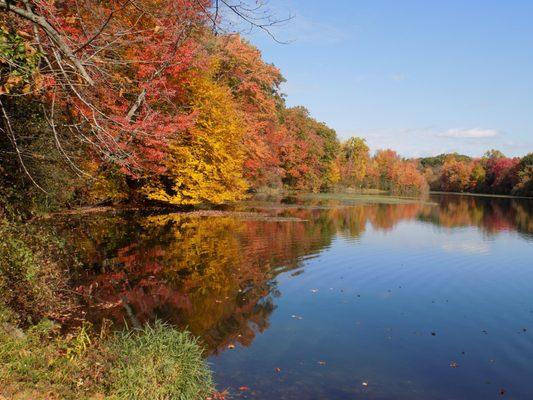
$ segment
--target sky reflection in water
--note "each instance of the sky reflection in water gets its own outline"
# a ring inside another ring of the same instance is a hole
[[[104,318],[111,319],[116,326],[141,324],[159,318],[199,335],[208,351],[219,389],[228,388],[235,398],[266,399],[497,399],[503,389],[507,399],[533,398],[533,208],[533,201],[459,196],[432,196],[431,202],[381,203],[379,199],[316,196],[306,199],[289,199],[282,202],[248,202],[234,208],[239,213],[211,216],[170,214],[160,215],[133,213],[64,219],[60,226],[86,267],[77,280],[77,290],[85,296],[87,316],[97,324]]]

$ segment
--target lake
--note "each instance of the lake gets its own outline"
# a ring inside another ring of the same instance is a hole
[[[54,221],[82,262],[74,284],[84,300],[86,317],[98,327],[106,318],[116,327],[141,325],[159,318],[200,337],[220,391],[226,389],[233,399],[469,399],[533,399],[533,200],[450,195],[433,195],[423,201],[372,196],[338,195],[304,195],[297,197],[248,201],[216,211],[201,211],[188,214],[127,211],[92,215],[63,217]]]

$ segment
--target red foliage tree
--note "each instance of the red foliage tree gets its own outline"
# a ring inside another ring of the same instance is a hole
[[[179,106],[179,98],[182,93],[181,74],[192,65],[197,46],[191,39],[194,27],[206,20],[205,7],[209,5],[209,1],[184,0],[172,1],[144,0],[140,1],[114,0],[103,2],[94,0],[53,2],[40,0],[31,0],[22,5],[17,3],[9,8],[9,19],[27,37],[31,37],[33,45],[41,51],[44,66],[40,69],[40,94],[47,106],[46,116],[58,146],[74,137],[98,150],[97,154],[120,166],[123,172],[133,174],[143,171],[159,173],[164,168],[162,162],[167,137],[189,125],[191,118]]]
[[[493,158],[489,158],[486,163],[487,173],[487,185],[490,191],[494,193],[509,194],[513,188],[519,181],[519,174],[520,158],[495,157]]]

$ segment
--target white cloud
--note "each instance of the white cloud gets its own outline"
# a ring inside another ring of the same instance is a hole
[[[499,135],[498,131],[491,129],[474,128],[470,129],[451,129],[440,135],[445,137],[460,138],[483,138],[494,137]]]
[[[403,73],[396,73],[391,76],[391,79],[397,82],[399,82],[403,81],[408,77]]]

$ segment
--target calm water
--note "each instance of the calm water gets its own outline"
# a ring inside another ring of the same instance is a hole
[[[360,198],[319,198],[248,202],[235,207],[232,214],[198,215],[127,213],[66,218],[59,224],[85,265],[75,284],[85,300],[87,316],[97,324],[104,318],[112,320],[117,328],[126,322],[131,326],[159,318],[199,335],[208,352],[219,390],[227,389],[233,398],[266,399],[497,399],[533,399],[533,201],[475,197],[435,196],[424,202],[397,203],[392,199]]]

